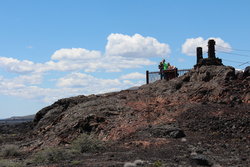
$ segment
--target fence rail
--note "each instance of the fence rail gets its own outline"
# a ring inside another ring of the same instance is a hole
[[[146,82],[147,84],[152,83],[158,80],[161,80],[161,76],[160,71],[156,71],[152,72],[146,71]],[[178,77],[183,75],[191,70],[192,69],[182,69],[178,70],[177,68],[177,72],[178,76],[177,74]],[[166,71],[170,71],[172,70],[168,70]]]

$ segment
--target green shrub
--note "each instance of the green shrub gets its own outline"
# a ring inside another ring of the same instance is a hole
[[[70,164],[73,166],[77,166],[81,164],[83,162],[76,160],[73,161],[72,160]]]
[[[20,151],[18,146],[14,145],[4,145],[1,150],[1,156],[6,157],[11,157],[20,155]]]
[[[158,160],[159,161],[157,161],[152,165],[155,167],[162,167],[163,166],[162,162]]]
[[[15,162],[8,160],[0,160],[0,167],[23,167],[25,166],[20,163],[16,162]]]
[[[93,135],[83,134],[79,137],[74,141],[73,140],[72,147],[73,149],[78,151],[82,153],[87,152],[95,152],[101,150],[105,148],[104,146],[104,142],[96,138]]]
[[[59,148],[48,148],[46,149],[41,151],[35,154],[32,159],[32,163],[41,164],[51,164],[58,163],[62,161],[68,160],[72,157],[72,153],[69,151],[65,149]]]

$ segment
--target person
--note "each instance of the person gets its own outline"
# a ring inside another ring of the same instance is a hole
[[[160,63],[158,67],[160,69],[160,73],[161,81],[163,78],[166,79],[165,73],[167,73],[163,71],[166,71],[168,69],[168,65],[165,61],[165,59],[163,59]]]
[[[169,78],[169,79],[176,78],[174,77],[178,77],[178,75],[179,75],[176,67],[175,66],[171,66],[169,62],[168,65],[169,75],[170,73]]]
[[[168,69],[175,69],[175,66],[171,66],[169,62],[168,64]]]
[[[165,60],[164,58],[162,62],[163,66],[163,78],[166,79],[167,78],[166,74],[166,70],[168,70],[168,65],[165,61]]]
[[[162,62],[163,64],[163,70],[167,70],[168,69],[168,65],[165,61],[165,60],[164,58]]]
[[[160,74],[161,81],[163,77],[163,63],[161,61],[158,67],[160,71],[159,75]]]

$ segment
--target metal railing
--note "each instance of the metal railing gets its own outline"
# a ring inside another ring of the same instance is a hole
[[[146,82],[147,84],[152,83],[158,80],[161,80],[161,76],[160,71],[151,72],[147,71],[146,72]],[[176,77],[178,77],[183,75],[191,70],[192,69],[184,69],[178,70],[177,68],[177,73]],[[167,72],[172,70],[166,70]]]

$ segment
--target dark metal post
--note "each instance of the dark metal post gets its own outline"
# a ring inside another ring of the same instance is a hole
[[[215,41],[213,40],[209,40],[208,43],[208,58],[211,59],[215,59]]]
[[[197,65],[202,58],[203,60],[203,56],[202,47],[198,47],[196,48],[197,58]]]
[[[176,72],[176,77],[178,77],[179,76],[178,69],[179,68],[175,68]]]
[[[146,84],[149,84],[149,71],[147,69],[146,74]]]

